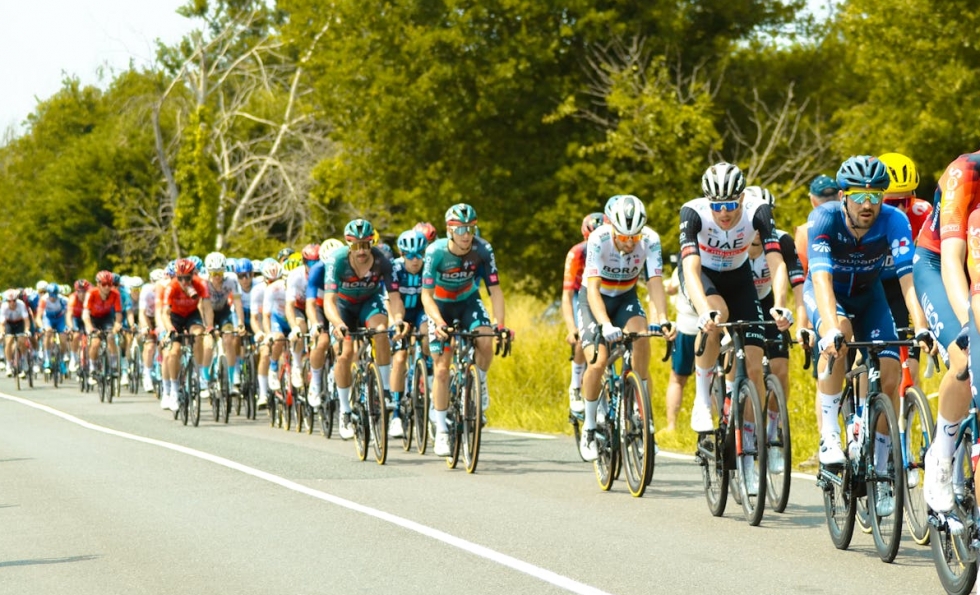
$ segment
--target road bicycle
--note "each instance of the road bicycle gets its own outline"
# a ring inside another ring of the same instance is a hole
[[[214,345],[212,359],[209,372],[210,377],[209,386],[209,395],[214,421],[227,424],[233,405],[233,395],[231,394],[230,369],[224,349],[223,336],[231,334],[237,335],[239,333],[228,331],[222,331],[218,329],[213,329],[212,334]]]
[[[107,342],[116,334],[97,329],[88,334],[101,339],[99,345],[94,363],[95,367],[91,372],[98,388],[100,402],[112,403],[117,393],[117,377],[115,368],[111,362],[110,353]]]
[[[418,328],[413,328],[405,340],[408,344],[408,354],[404,394],[397,405],[398,414],[402,421],[403,427],[402,445],[405,452],[410,452],[414,437],[417,453],[425,454],[428,442],[428,419],[430,378],[432,374],[432,366],[431,359],[425,355],[423,348],[423,336]]]
[[[34,369],[34,357],[33,350],[30,345],[30,335],[26,333],[15,334],[14,350],[13,375],[16,380],[16,388],[21,391],[22,383],[21,373],[27,381],[29,387],[33,389]]]
[[[654,474],[656,449],[654,422],[649,393],[646,385],[632,367],[634,343],[637,339],[664,335],[657,331],[643,332],[624,332],[622,338],[610,347],[598,397],[599,407],[596,420],[595,441],[598,457],[593,463],[595,474],[601,489],[605,491],[610,490],[621,469],[625,469],[627,485],[633,497],[642,497]],[[670,359],[674,342],[668,341],[662,362]],[[617,371],[617,363],[622,360],[621,372]],[[592,361],[597,360],[598,352],[596,348]],[[607,342],[601,336],[599,342]]]
[[[253,335],[249,333],[242,338],[241,351],[240,378],[240,394],[236,408],[236,415],[241,415],[241,408],[244,403],[246,419],[252,420],[256,419],[257,407],[257,357]]]
[[[823,490],[825,514],[832,541],[838,549],[847,549],[852,538],[859,498],[867,498],[867,521],[871,528],[876,550],[881,560],[888,563],[894,560],[900,544],[903,519],[906,477],[898,418],[889,396],[881,392],[879,352],[890,347],[910,346],[910,340],[894,341],[859,341],[847,342],[849,349],[862,349],[867,361],[844,374],[848,384],[841,401],[840,415],[844,420],[843,447],[848,459],[841,465],[820,465],[816,484]],[[867,379],[867,397],[862,399],[860,394],[861,376]],[[828,375],[834,364],[834,358],[830,358],[824,376]],[[845,343],[840,336],[836,342],[838,347]],[[885,498],[891,498],[891,503],[882,507]]]
[[[129,362],[129,376],[128,387],[131,394],[136,395],[140,393],[143,373],[143,350],[145,343],[144,337],[135,328],[128,331],[132,336],[129,342],[128,358]]]
[[[357,351],[354,360],[351,364],[351,422],[354,428],[355,447],[359,460],[364,461],[367,457],[368,446],[372,445],[376,461],[380,466],[386,463],[388,448],[388,438],[387,417],[382,380],[374,359],[372,338],[377,334],[388,333],[387,329],[375,329],[361,328],[347,333]],[[340,342],[340,351],[345,343]]]
[[[179,333],[171,337],[171,341],[177,341],[180,345],[179,369],[177,378],[178,386],[178,409],[174,413],[174,419],[180,419],[185,426],[190,419],[193,426],[199,426],[201,401],[200,394],[200,377],[194,357],[193,349],[197,336],[189,333]]]

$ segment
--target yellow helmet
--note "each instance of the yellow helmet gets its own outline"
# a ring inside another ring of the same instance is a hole
[[[282,266],[284,271],[291,271],[296,268],[303,264],[302,253],[296,252],[287,257]]]
[[[885,166],[889,176],[889,185],[885,192],[889,193],[898,193],[915,191],[919,184],[920,178],[913,161],[907,156],[897,153],[887,153],[877,157]]]

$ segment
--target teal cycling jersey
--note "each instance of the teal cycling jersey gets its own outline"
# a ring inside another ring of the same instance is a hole
[[[478,278],[483,278],[488,288],[499,284],[498,273],[492,248],[490,244],[481,238],[474,238],[471,249],[465,255],[456,255],[450,252],[448,239],[443,238],[430,245],[426,250],[422,278],[422,288],[434,290],[434,297],[437,301],[450,302],[461,302],[478,291]]]
[[[337,294],[339,298],[351,303],[363,303],[375,296],[383,293],[386,287],[389,291],[398,291],[399,287],[397,279],[393,278],[391,261],[376,247],[371,248],[373,263],[364,276],[359,276],[352,267],[349,256],[350,252],[348,247],[341,247],[331,252],[325,265],[326,269],[324,276],[324,290],[326,294]]]

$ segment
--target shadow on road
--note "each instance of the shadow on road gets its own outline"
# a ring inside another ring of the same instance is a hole
[[[84,555],[80,556],[74,556],[54,558],[41,558],[18,560],[0,561],[0,567],[9,567],[22,566],[41,565],[67,563],[93,560],[99,557],[95,555]]]

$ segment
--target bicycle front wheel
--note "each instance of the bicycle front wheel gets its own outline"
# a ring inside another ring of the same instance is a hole
[[[467,367],[462,396],[463,437],[462,444],[464,460],[467,473],[474,473],[477,467],[481,440],[482,426],[482,385],[478,371],[474,363]]]
[[[200,378],[192,362],[188,371],[188,377],[190,389],[188,397],[189,399],[189,413],[193,426],[198,427],[200,420],[201,399],[200,394]]]
[[[766,499],[767,469],[766,427],[767,417],[754,383],[743,379],[733,392],[735,400],[734,430],[736,438],[736,466],[739,476],[737,488],[741,496],[741,502],[746,520],[752,526],[756,526],[761,522],[764,512]],[[753,416],[753,422],[748,422],[749,415]]]
[[[725,394],[724,376],[716,370],[709,389],[712,401],[716,405],[720,422],[714,431],[702,433],[699,437],[696,455],[696,459],[701,467],[703,487],[708,507],[712,515],[717,517],[723,515],[727,504],[731,468],[726,450],[734,450],[734,437],[723,414]]]
[[[370,437],[370,431],[368,417],[368,412],[366,406],[368,388],[364,385],[367,381],[354,364],[353,380],[351,392],[352,396],[352,420],[354,424],[355,447],[359,461],[366,461]]]
[[[924,457],[933,440],[935,425],[927,397],[918,387],[912,386],[906,390],[902,415],[904,423],[899,426],[904,428],[902,444],[905,478],[905,504],[906,520],[910,533],[917,544],[926,546],[929,542],[930,530],[928,521],[929,511],[924,499],[923,481]]]
[[[867,492],[869,508],[869,514],[875,546],[881,560],[887,563],[893,562],[900,545],[903,521],[905,486],[905,476],[897,417],[890,398],[882,393],[873,393],[868,400],[870,419],[867,431],[874,432],[874,443],[869,448]],[[876,429],[883,424],[887,426],[884,431]]]
[[[766,487],[768,501],[773,510],[778,513],[783,513],[788,503],[791,483],[792,449],[787,401],[779,379],[772,374],[766,377],[766,406],[768,421],[766,434],[767,442],[767,478]]]
[[[616,421],[608,412],[608,388],[604,381],[598,401],[599,406],[604,416],[601,421],[597,419],[594,438],[598,456],[593,463],[595,474],[600,487],[604,491],[609,491],[613,484],[621,464],[615,427]]]
[[[972,592],[977,579],[978,569],[978,551],[970,544],[977,531],[977,520],[975,513],[974,483],[975,479],[970,453],[970,446],[976,442],[971,430],[967,428],[964,432],[954,457],[954,477],[963,474],[963,495],[955,497],[953,510],[946,515],[935,513],[930,538],[932,553],[938,576],[947,593],[957,595],[966,595]],[[950,529],[953,524],[963,525],[964,529],[955,531]]]
[[[635,372],[631,371],[624,376],[622,384],[623,388],[618,410],[620,448],[628,486],[631,494],[635,497],[642,497],[652,473],[654,455],[651,431],[651,413],[648,393],[642,381]]]
[[[416,450],[420,455],[424,455],[427,448],[430,399],[426,365],[424,358],[418,358],[415,363],[412,381],[411,394],[414,429],[416,437]]]
[[[385,464],[388,450],[388,415],[384,398],[383,385],[379,370],[374,362],[370,362],[366,369],[368,416],[375,459],[379,465]]]

